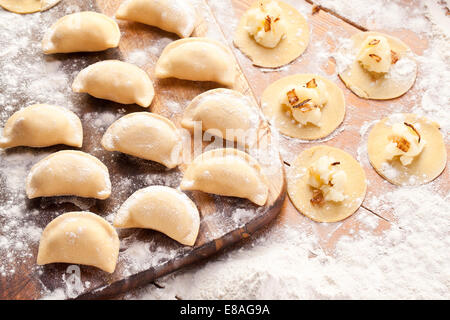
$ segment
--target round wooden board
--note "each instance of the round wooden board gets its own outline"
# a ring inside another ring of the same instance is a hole
[[[33,256],[16,268],[17,272],[9,279],[0,278],[0,296],[4,299],[36,299],[62,289],[68,298],[91,299],[113,298],[130,290],[147,284],[162,276],[208,257],[229,246],[247,238],[274,219],[280,211],[286,195],[284,171],[277,149],[261,164],[270,182],[268,200],[265,206],[259,207],[244,199],[217,196],[198,192],[186,192],[198,207],[201,217],[200,232],[194,247],[184,246],[156,231],[140,229],[129,229],[119,230],[121,247],[116,271],[111,275],[92,267],[79,266],[81,285],[72,288],[68,283],[73,276],[67,264],[51,264],[40,267],[36,266],[37,244],[33,247]],[[43,228],[58,215],[70,211],[88,210],[110,220],[120,206],[134,191],[153,184],[178,187],[187,164],[170,170],[159,164],[118,153],[109,152],[101,148],[100,140],[107,127],[118,118],[133,112],[150,111],[168,117],[181,129],[180,122],[183,111],[194,97],[208,90],[218,87],[214,82],[194,82],[175,79],[158,80],[153,75],[153,68],[164,46],[179,37],[152,27],[130,22],[119,22],[122,34],[119,48],[97,53],[58,54],[52,56],[61,62],[63,70],[72,80],[79,70],[95,62],[108,59],[116,59],[133,62],[133,55],[145,53],[144,59],[139,59],[138,65],[147,71],[154,83],[156,96],[149,110],[135,105],[122,105],[112,102],[94,98],[86,94],[71,94],[66,98],[82,112],[77,112],[83,122],[84,140],[81,150],[99,158],[109,169],[112,185],[112,196],[106,200],[81,199],[73,197],[57,197],[26,200],[26,210],[40,213],[28,217],[29,222]],[[66,0],[63,4],[49,11],[55,21],[64,15],[66,6],[77,4],[82,10],[94,10],[113,16],[121,1],[99,0],[95,6],[73,0]],[[209,16],[196,28],[195,35],[212,37],[224,43],[223,35],[214,20],[208,6],[205,2],[201,13]],[[42,149],[16,148],[6,151],[7,156],[31,151],[34,156],[44,156],[50,153],[69,148],[64,146],[57,146]],[[234,89],[249,97],[252,102],[257,103],[237,63],[235,67],[238,72]],[[261,117],[259,147],[271,142],[271,129]],[[203,149],[210,144],[218,148],[217,141],[203,141]],[[0,193],[0,200],[5,200],[8,195]],[[19,103],[17,109],[24,107]]]

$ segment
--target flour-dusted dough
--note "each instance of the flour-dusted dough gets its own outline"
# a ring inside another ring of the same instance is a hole
[[[175,41],[166,46],[157,62],[155,69],[155,74],[157,78],[168,78],[172,77],[182,79],[196,81],[209,81],[216,82],[232,88],[237,74],[235,61],[230,49],[216,40],[202,37],[193,37]]]
[[[72,85],[73,92],[85,92],[97,98],[105,99],[124,104],[131,104],[135,103],[145,108],[151,105],[154,95],[154,91],[153,84],[146,72],[135,65],[117,60],[107,60],[95,63],[80,71]]]
[[[114,272],[118,258],[120,243],[116,230],[103,218],[91,212],[71,212],[60,215],[50,222],[45,228],[41,236],[37,260],[37,265],[43,265],[53,263],[62,263],[79,264],[93,266],[110,273]]]
[[[353,43],[353,47],[341,49],[341,54],[348,56],[352,62],[347,66],[337,66],[343,71],[338,74],[347,87],[357,95],[362,98],[380,100],[396,98],[408,91],[414,83],[417,75],[417,65],[412,52],[408,46],[400,40],[394,37],[384,34],[376,32],[363,32],[355,34],[352,38]],[[398,61],[391,65],[389,72],[385,74],[378,74],[371,73],[364,69],[356,58],[362,44],[369,36],[381,36],[386,38],[391,48],[398,57]]]
[[[62,0],[0,0],[0,6],[9,11],[16,13],[20,13],[22,14],[48,10],[60,2]]]
[[[190,130],[194,130],[195,126],[195,122],[200,122],[203,131],[207,131],[226,140],[237,141],[243,145],[252,145],[256,138],[260,120],[259,111],[247,97],[234,90],[220,88],[210,90],[195,97],[185,110],[181,123],[182,126]]]
[[[121,34],[117,23],[112,19],[105,15],[94,12],[87,11],[85,12],[80,12],[64,16],[51,26],[44,36],[42,43],[42,47],[45,54],[61,53],[82,52],[102,51],[111,48],[117,47],[119,43]]]
[[[180,163],[181,159],[182,140],[175,125],[168,119],[162,116],[147,112],[139,112],[129,114],[117,120],[108,128],[103,137],[101,143],[104,148],[109,151],[117,151],[145,159],[154,161],[162,164],[169,168],[174,168]]]
[[[195,158],[193,162],[188,166],[181,183],[181,190],[196,190],[219,195],[245,198],[260,206],[266,203],[268,196],[268,181],[258,162],[247,153],[231,148],[225,148],[208,151]]]
[[[309,28],[307,22],[301,13],[291,6],[281,1],[275,1],[281,7],[282,11],[281,19],[286,19],[285,23],[286,27],[286,33],[285,38],[280,41],[276,47],[272,48],[266,48],[257,43],[253,37],[248,32],[245,28],[247,21],[247,16],[245,12],[242,17],[237,28],[234,38],[234,44],[246,55],[251,59],[254,65],[262,67],[275,68],[289,63],[301,55],[305,50],[309,41]],[[254,3],[250,9],[256,8],[263,3],[271,2],[271,0],[259,0]]]
[[[111,193],[111,184],[107,167],[99,160],[95,157],[86,153],[79,151],[66,150],[51,154],[38,162],[31,169],[27,177],[26,184],[26,192],[29,199],[40,197],[60,196],[71,195],[89,198],[105,199],[109,197]]]
[[[197,15],[195,10],[188,0],[127,0],[120,6],[116,13],[116,18],[125,20],[134,21],[157,27],[163,30],[174,33],[183,38],[189,37],[192,33],[197,23]]]
[[[195,242],[199,231],[200,223],[200,218],[198,210],[192,200],[183,193],[175,189],[164,186],[151,186],[139,190],[132,194],[124,203],[119,210],[114,221],[114,226],[118,228],[145,228],[159,231],[182,244],[192,246]]]
[[[298,74],[282,78],[276,81],[267,87],[263,93],[261,99],[261,104],[264,113],[271,123],[282,133],[288,136],[307,140],[311,140],[323,138],[333,132],[343,121],[345,114],[345,100],[342,90],[335,84],[326,78],[313,74]],[[321,126],[317,126],[309,123],[303,126],[293,118],[291,112],[279,103],[280,96],[287,87],[307,83],[313,78],[321,80],[326,86],[328,97],[328,101],[321,110]]]
[[[438,124],[423,117],[420,117],[413,114],[394,114],[376,123],[369,133],[368,140],[368,151],[370,163],[379,174],[388,181],[397,185],[418,185],[427,183],[433,180],[441,174],[446,165],[447,155],[445,143]],[[425,145],[421,153],[407,166],[403,166],[397,156],[392,161],[386,161],[385,152],[386,145],[390,142],[389,138],[392,134],[392,124],[405,122],[413,125],[420,135],[421,139],[425,140]]]
[[[366,177],[364,171],[361,166],[352,156],[340,149],[332,147],[321,145],[304,150],[296,159],[290,168],[287,176],[288,186],[288,194],[295,207],[306,216],[315,221],[322,222],[335,222],[340,221],[350,216],[359,208],[363,201],[366,193]],[[339,168],[345,172],[347,176],[347,181],[345,185],[344,192],[346,199],[340,202],[326,201],[322,205],[312,204],[310,200],[313,198],[313,189],[308,183],[308,168],[322,156],[327,156],[340,162]]]
[[[3,136],[0,136],[0,148],[9,148],[18,146],[45,147],[53,145],[62,144],[81,148],[83,139],[83,131],[81,122],[77,115],[70,110],[57,106],[45,104],[37,104],[22,109],[14,113],[8,120],[3,130]]]

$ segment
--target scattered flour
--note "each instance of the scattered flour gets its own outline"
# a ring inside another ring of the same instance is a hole
[[[346,236],[340,239],[332,256],[326,255],[319,245],[319,238],[315,235],[306,233],[301,227],[277,227],[238,250],[231,251],[197,268],[192,268],[158,280],[163,289],[152,286],[128,295],[129,299],[174,299],[175,295],[184,299],[354,299],[358,298],[371,299],[402,299],[424,298],[448,299],[450,295],[449,269],[450,257],[448,233],[450,229],[448,214],[450,207],[449,199],[440,197],[429,187],[399,189],[380,198],[373,198],[369,201],[375,210],[392,212],[398,221],[392,222],[391,228],[376,236],[372,231],[376,228],[380,219],[370,214],[357,218],[368,228],[350,236]]]

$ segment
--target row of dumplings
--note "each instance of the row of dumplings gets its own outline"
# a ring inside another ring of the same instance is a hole
[[[40,243],[37,262],[41,265],[58,262],[83,264],[97,267],[110,273],[114,271],[118,256],[119,242],[116,230],[105,220],[99,216],[88,212],[71,212],[60,215],[47,225],[43,232]],[[260,206],[266,203],[268,196],[268,181],[261,167],[256,160],[246,153],[232,148],[210,150],[198,156],[187,168],[180,185],[180,190],[196,190],[219,195],[245,198]],[[115,216],[113,225],[118,228],[143,228],[157,230],[182,244],[191,246],[195,244],[200,225],[200,216],[196,205],[187,195],[176,189],[163,186],[150,186],[134,192],[122,205]],[[107,167],[97,158],[81,151],[63,150],[52,154],[41,160],[32,167],[26,181],[26,191],[29,198],[69,195],[106,199],[111,195],[111,184]]]
[[[155,77],[160,78],[166,78],[173,77],[181,79],[197,81],[212,81],[231,87],[235,81],[236,73],[233,56],[229,48],[215,40],[202,37],[193,37],[175,41],[166,46],[156,64],[155,69]],[[75,80],[72,87],[75,92],[86,92],[98,98],[108,99],[119,103],[128,104],[135,103],[143,107],[148,107],[151,103],[154,94],[153,85],[147,74],[138,67],[128,63],[113,60],[96,63],[81,71]],[[62,17],[53,24],[44,36],[42,46],[44,54],[101,51],[119,46],[120,36],[120,31],[116,22],[107,16],[96,12],[79,12]],[[126,2],[120,7],[116,15],[118,18],[141,22],[158,26],[165,30],[171,31],[183,36],[188,36],[193,32],[195,18],[188,15],[189,11],[181,11],[188,20],[178,19],[180,12],[170,13],[172,9],[180,10],[185,6],[189,7],[188,2],[176,1],[176,5],[172,5],[167,1],[133,1]],[[151,7],[145,10],[140,7]]]

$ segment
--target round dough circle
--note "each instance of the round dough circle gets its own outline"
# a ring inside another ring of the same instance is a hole
[[[305,50],[309,42],[309,27],[305,18],[293,7],[281,1],[271,0],[277,2],[281,9],[286,20],[286,37],[280,41],[275,48],[267,48],[260,45],[253,38],[245,29],[247,21],[247,10],[243,15],[238,25],[234,38],[234,44],[247,56],[251,59],[254,65],[262,67],[274,68],[282,66],[291,62],[301,55]],[[259,0],[252,4],[249,10],[260,6],[260,5],[272,1],[270,0]]]
[[[49,9],[54,6],[62,0],[23,0],[19,1],[15,0],[0,0],[0,6],[9,11],[16,13],[26,14],[27,13],[34,13],[40,11],[44,11]]]
[[[353,46],[351,49],[352,53],[346,52],[346,49],[341,49],[341,53],[345,55],[352,54],[354,58],[352,63],[338,74],[341,79],[350,90],[361,98],[379,100],[383,100],[395,98],[400,96],[407,92],[413,85],[415,81],[417,73],[417,64],[410,48],[402,41],[394,37],[382,33],[374,32],[361,32],[352,36]],[[390,71],[384,76],[377,79],[364,69],[356,59],[356,55],[359,50],[361,45],[368,36],[382,36],[386,38],[392,50],[398,54],[400,59],[393,65],[391,65]],[[411,70],[403,63],[413,63],[414,65]]]
[[[439,125],[425,118],[417,116],[413,114],[397,114],[383,119],[373,126],[369,134],[368,139],[368,151],[369,159],[371,164],[378,174],[388,181],[396,185],[402,185],[415,186],[427,183],[433,180],[439,176],[445,168],[447,159],[447,154],[444,140],[442,135],[439,130]],[[403,166],[397,157],[387,163],[385,160],[384,150],[388,142],[388,138],[392,133],[391,127],[396,122],[406,122],[412,124],[419,132],[421,136],[426,142],[423,151],[415,158],[411,164],[407,166]]]
[[[262,95],[261,104],[263,112],[269,121],[282,133],[291,137],[308,140],[313,140],[323,138],[327,136],[331,133],[341,124],[344,119],[345,113],[345,99],[342,90],[333,82],[323,77],[313,74],[298,74],[285,77],[274,82],[265,89]],[[306,83],[313,78],[321,80],[326,86],[329,97],[328,102],[322,109],[322,126],[319,127],[312,124],[300,125],[283,106],[279,104],[279,100],[282,90],[291,85]]]
[[[290,168],[287,175],[288,189],[288,194],[295,207],[303,214],[313,220],[319,222],[336,222],[345,219],[354,213],[359,208],[363,201],[366,193],[366,178],[365,173],[360,164],[351,155],[340,149],[323,145],[313,147],[303,151],[296,159],[294,163]],[[310,201],[312,197],[312,189],[307,182],[307,170],[312,164],[322,156],[329,156],[340,162],[340,168],[346,172],[348,181],[345,186],[345,193],[348,197],[344,201],[340,202],[326,201],[322,206],[312,205]]]

